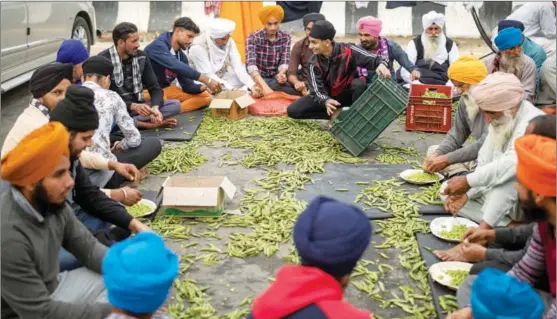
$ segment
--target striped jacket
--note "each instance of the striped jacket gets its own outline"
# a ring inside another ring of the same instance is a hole
[[[534,226],[534,229],[530,243],[523,258],[509,271],[509,274],[521,281],[525,282],[532,286],[534,285],[535,281],[541,277],[545,273],[549,271],[546,268],[546,257],[544,253],[544,245],[540,231],[540,225],[539,223]],[[557,307],[554,299],[552,305],[544,315],[543,319],[556,318],[557,316]],[[554,291],[551,295],[555,298]]]
[[[387,63],[383,57],[368,52],[363,49],[351,44],[334,42],[333,54],[329,57],[322,55],[313,55],[308,62],[309,70],[309,80],[310,95],[316,104],[320,104],[324,106],[327,100],[333,98],[343,95],[348,90],[353,79],[357,78],[357,68],[359,67],[368,69],[368,74],[374,74],[378,66],[382,64],[388,67]]]

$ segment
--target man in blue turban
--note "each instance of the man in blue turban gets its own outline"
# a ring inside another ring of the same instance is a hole
[[[65,39],[62,43],[57,53],[56,62],[63,63],[72,63],[74,67],[73,68],[73,84],[81,84],[81,79],[83,75],[82,68],[82,63],[89,57],[89,53],[83,44],[80,40],[70,39]]]
[[[470,306],[448,316],[447,319],[469,318],[480,319],[505,318],[528,319],[537,319],[541,318],[544,312],[544,304],[541,298],[531,286],[499,270],[492,268],[487,268],[480,272],[473,284]]]
[[[509,27],[500,31],[494,41],[499,51],[495,55],[484,60],[489,73],[501,72],[514,74],[520,80],[524,87],[525,93],[525,99],[534,104],[536,89],[536,64],[531,58],[524,54],[522,49],[523,35],[519,28]]]
[[[178,257],[172,251],[165,247],[163,239],[158,235],[152,232],[141,232],[135,236],[111,246],[103,260],[102,271],[109,301],[113,308],[112,314],[107,319],[124,318],[128,319],[141,318],[150,318],[164,303],[168,296],[173,282],[178,275],[179,267]]]
[[[542,47],[523,34],[525,28],[523,23],[519,21],[513,20],[501,20],[498,25],[498,32],[510,28],[516,28],[520,30],[523,35],[522,36],[523,41],[521,46],[523,51],[525,55],[530,57],[535,62],[536,66],[537,73],[539,73],[543,64],[547,57],[546,53]]]
[[[350,275],[369,244],[372,230],[370,222],[364,213],[358,208],[320,195],[310,203],[305,211],[301,213],[295,225],[293,237],[295,246],[301,259],[301,265],[287,265],[280,268],[276,276],[275,282],[261,295],[254,301],[249,319],[279,319],[287,317],[294,319],[301,318],[324,319],[336,318],[367,319],[371,317],[370,312],[358,309],[343,301],[343,290],[349,282]]]

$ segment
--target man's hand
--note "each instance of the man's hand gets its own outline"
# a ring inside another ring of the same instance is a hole
[[[447,186],[444,191],[444,195],[461,195],[466,193],[471,188],[467,181],[467,180],[466,176],[456,176],[452,178],[447,182]]]
[[[116,153],[124,151],[123,146],[122,148],[122,143],[120,141],[116,141],[113,145],[111,149],[112,154],[113,153]]]
[[[465,241],[462,245],[462,250],[463,254],[468,262],[476,262],[485,260],[486,254],[486,247],[482,246],[482,245],[474,243],[470,243]]]
[[[495,230],[491,229],[485,229],[474,227],[472,227],[467,229],[467,230],[464,234],[464,242],[474,243],[478,244],[485,245],[489,242],[495,242]]]
[[[438,172],[444,169],[448,166],[449,166],[448,157],[447,155],[439,155],[441,156],[436,156],[428,158],[425,163],[424,167],[424,171],[430,173]]]
[[[121,202],[125,205],[128,206],[132,206],[138,202],[142,199],[142,194],[139,190],[132,188],[126,186],[122,188],[118,191],[126,192],[125,193],[124,199],[119,202]]]
[[[152,109],[149,105],[145,104],[132,103],[130,107],[131,110],[134,111],[141,116],[150,116],[152,113]]]
[[[110,161],[109,164],[109,169],[114,170],[114,171],[128,180],[138,183],[139,182],[140,174],[139,170],[138,170],[134,164],[122,163],[114,161]]]
[[[220,84],[219,82],[213,79],[211,79],[204,84],[206,84],[208,89],[212,94],[216,94],[220,92],[221,89]]]
[[[207,91],[207,86],[205,84],[201,84],[200,89],[200,93],[202,93],[206,91]]]
[[[326,104],[327,114],[330,116],[332,116],[338,107],[342,106],[341,105],[339,102],[333,99],[327,99],[325,106]]]
[[[470,307],[467,307],[452,313],[447,316],[446,319],[473,319],[472,311]]]
[[[466,203],[468,199],[468,197],[465,193],[464,195],[459,195],[451,196],[445,201],[444,206],[445,210],[449,211],[451,214],[456,215],[462,208]]]
[[[260,98],[264,96],[264,93],[260,86],[256,85],[254,85],[251,90],[254,97],[256,98]]]
[[[286,74],[282,73],[277,73],[279,74],[276,74],[275,78],[277,82],[277,83],[282,84],[286,83],[287,79],[287,78]]]
[[[391,76],[391,74],[389,70],[384,64],[381,64],[377,67],[376,72],[377,74],[382,76],[385,78],[390,78]]]
[[[130,223],[129,226],[129,230],[134,233],[138,233],[144,231],[149,231],[154,232],[150,228],[138,220],[134,218]]]
[[[411,71],[410,77],[412,81],[417,80],[419,80],[421,76],[421,73],[419,71],[415,70],[412,73]]]
[[[154,123],[160,123],[163,121],[163,117],[161,112],[160,112],[158,108],[153,108],[152,111],[151,118],[151,122]]]
[[[307,89],[305,83],[302,81],[297,82],[294,86],[294,87],[297,91],[302,92]]]

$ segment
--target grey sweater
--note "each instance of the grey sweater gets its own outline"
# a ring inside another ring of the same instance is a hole
[[[479,150],[481,147],[487,135],[487,130],[484,121],[484,113],[480,110],[473,120],[469,118],[464,101],[461,99],[458,104],[458,108],[454,124],[435,152],[439,155],[448,155],[449,164],[463,163],[477,159]],[[470,135],[474,137],[474,142],[463,147],[464,144]]]
[[[512,228],[508,227],[495,229],[495,243],[501,245],[524,245],[522,249],[518,250],[509,250],[501,248],[487,248],[486,253],[486,260],[496,260],[512,265],[516,264],[524,255],[529,244],[530,239],[533,233],[533,230],[535,223],[530,223],[530,224]]]
[[[34,209],[20,192],[14,188],[0,193],[1,248],[2,246],[1,273],[2,318],[43,319],[74,319],[85,318],[89,319],[104,318],[110,313],[110,305],[102,303],[95,303],[85,300],[73,303],[58,301],[49,298],[58,286],[59,262],[59,251],[62,246],[88,268],[96,272],[101,273],[101,264],[107,249],[95,239],[82,223],[78,221],[68,204],[57,213],[48,215],[45,218]]]
[[[528,55],[522,54],[524,61],[525,65],[522,73],[517,76],[523,85],[525,92],[525,99],[532,103],[534,103],[536,95],[536,89],[537,79],[536,81],[537,70],[535,62]],[[488,74],[493,74],[494,66],[495,54],[483,60],[488,70]],[[498,71],[505,72],[507,71],[500,66]]]

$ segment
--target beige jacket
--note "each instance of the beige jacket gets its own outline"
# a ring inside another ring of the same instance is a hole
[[[1,157],[2,157],[14,148],[23,138],[25,136],[34,130],[48,123],[49,121],[47,117],[37,108],[33,106],[29,106],[17,119],[14,125],[5,139],[1,152]],[[83,167],[95,170],[109,170],[108,166],[109,160],[101,156],[101,155],[85,151],[83,151],[79,159],[83,166]]]

